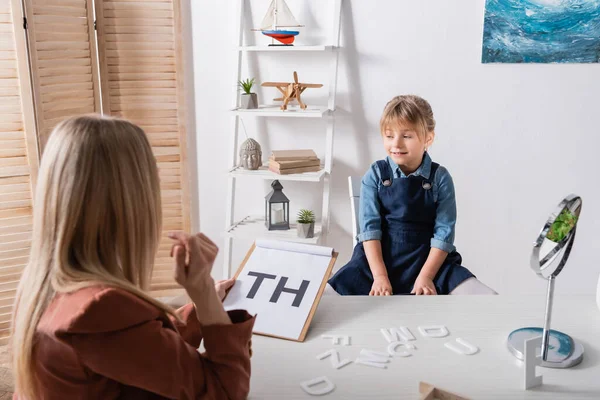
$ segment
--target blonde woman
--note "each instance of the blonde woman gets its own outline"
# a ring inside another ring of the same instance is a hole
[[[223,399],[244,399],[249,391],[250,367],[250,340],[254,319],[244,311],[225,312],[219,298],[233,281],[215,288],[210,272],[218,248],[204,235],[172,234],[175,280],[184,287],[193,302],[177,312],[146,294],[161,233],[161,200],[157,166],[144,132],[128,121],[84,115],[67,120],[56,128],[48,141],[41,163],[36,193],[31,256],[17,291],[12,338],[13,362],[17,399],[114,399],[118,398]],[[201,354],[196,350],[203,339],[206,353]]]

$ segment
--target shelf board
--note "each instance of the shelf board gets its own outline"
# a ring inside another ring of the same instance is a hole
[[[248,216],[235,223],[226,230],[226,235],[230,237],[236,237],[253,239],[257,239],[261,238],[286,241],[309,244],[318,244],[321,236],[321,223],[315,223],[314,236],[315,237],[306,239],[298,237],[295,224],[290,224],[290,230],[276,231],[268,231],[264,222],[264,217],[256,216]]]
[[[269,180],[291,181],[320,182],[326,174],[326,170],[322,168],[319,172],[309,172],[294,174],[282,175],[272,172],[268,169],[268,165],[264,165],[257,170],[247,170],[241,167],[235,167],[229,171],[229,175],[235,177],[251,177]]]
[[[288,109],[284,111],[280,109],[280,105],[260,105],[258,109],[241,109],[237,108],[232,111],[237,115],[267,117],[285,117],[308,118],[321,118],[329,114],[330,110],[324,106],[312,106],[308,105],[306,109],[302,110],[299,106],[288,106]]]
[[[239,46],[237,50],[244,51],[250,51],[257,52],[255,51],[274,52],[286,52],[315,51],[329,51],[335,48],[334,46],[326,45],[305,45],[283,46],[271,46],[263,45],[261,46]]]

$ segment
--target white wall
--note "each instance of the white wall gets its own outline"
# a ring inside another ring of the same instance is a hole
[[[385,156],[377,126],[384,104],[396,94],[417,93],[431,102],[438,124],[436,142],[431,152],[434,159],[449,168],[457,187],[458,217],[456,244],[468,268],[500,293],[543,293],[546,285],[528,268],[531,245],[548,215],[563,196],[574,191],[585,200],[577,240],[570,260],[557,282],[558,293],[594,293],[600,270],[596,255],[600,226],[600,187],[595,159],[600,144],[597,95],[600,91],[599,65],[484,65],[480,63],[484,0],[447,0],[425,1],[403,0],[343,0],[342,41],[338,85],[338,101],[332,199],[332,230],[328,244],[340,251],[339,268],[351,257],[350,216],[346,179],[349,174],[362,175],[372,161]],[[222,245],[225,220],[226,176],[231,117],[226,111],[232,106],[235,71],[235,1],[193,1],[191,7],[200,219],[201,229]],[[314,147],[322,156],[325,127],[322,121],[258,120],[244,119],[248,133],[263,145],[264,158],[276,147]],[[290,80],[292,70],[297,69],[302,81],[326,83],[329,77],[325,55],[287,54],[259,54],[245,58],[244,76],[255,76],[258,81]],[[298,20],[308,26],[297,39],[297,43],[310,44],[326,41],[332,18],[329,9],[330,0],[287,0]],[[269,182],[250,181],[238,186],[238,196],[244,199],[236,211],[260,213]],[[292,203],[292,212],[303,206],[320,209],[320,185],[283,183]],[[269,0],[251,0],[253,23],[258,24],[267,8]],[[326,104],[327,88],[306,93],[309,104]],[[234,240],[236,264],[250,243]],[[268,41],[247,31],[250,43],[264,44]],[[258,91],[261,98],[273,97],[273,91]]]

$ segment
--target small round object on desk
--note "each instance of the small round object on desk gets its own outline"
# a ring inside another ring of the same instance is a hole
[[[574,341],[572,337],[562,332],[551,329],[547,361],[542,361],[541,367],[556,368],[568,368],[577,365],[582,361],[584,352],[583,346],[579,343]],[[511,353],[518,359],[523,360],[524,356],[524,344],[526,340],[533,338],[537,336],[542,336],[544,330],[540,327],[528,327],[515,330],[508,335],[507,346]]]

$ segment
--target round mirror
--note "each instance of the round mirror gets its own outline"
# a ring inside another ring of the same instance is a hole
[[[530,264],[532,269],[540,276],[546,279],[557,276],[563,268],[569,256],[575,237],[577,221],[578,221],[582,206],[582,201],[580,197],[575,195],[570,195],[561,201],[555,211],[551,214],[534,243]]]
[[[543,366],[555,368],[566,368],[579,364],[583,358],[583,346],[575,341],[568,335],[558,331],[550,329],[555,279],[563,269],[570,254],[574,241],[577,226],[582,206],[582,201],[580,197],[572,194],[562,200],[546,222],[534,243],[530,261],[531,268],[541,277],[547,280],[548,284],[545,315],[543,328],[535,327],[520,328],[512,332],[508,338],[508,348],[519,359],[524,360],[524,341],[537,337],[542,335],[542,344],[540,350]]]

